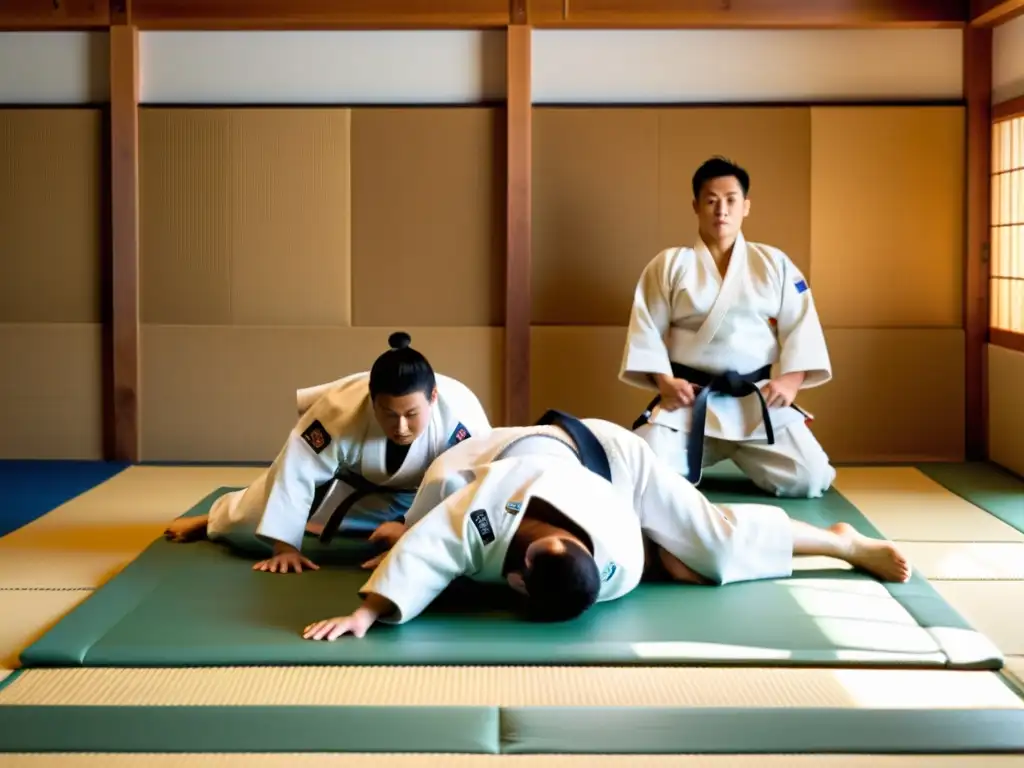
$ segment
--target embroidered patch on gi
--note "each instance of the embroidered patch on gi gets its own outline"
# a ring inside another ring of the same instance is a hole
[[[610,580],[617,570],[617,565],[613,561],[609,561],[602,570],[600,576],[602,582],[606,582]]]
[[[809,290],[808,286],[805,280],[801,279],[794,284],[798,293],[799,294]]]
[[[323,426],[318,420],[314,420],[300,435],[316,454],[320,454],[331,442],[331,437]]]
[[[453,447],[471,436],[467,428],[460,422],[452,433],[448,441],[448,448]]]
[[[518,514],[522,508],[522,503],[520,502],[511,501],[506,504],[505,509],[506,512],[512,515]]]
[[[470,518],[474,525],[477,529],[484,543],[489,544],[495,540],[495,535],[485,510],[479,509],[470,513]]]

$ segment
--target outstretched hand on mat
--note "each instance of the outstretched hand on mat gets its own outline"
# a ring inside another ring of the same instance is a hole
[[[376,594],[369,594],[359,608],[350,615],[322,620],[309,625],[304,629],[303,634],[304,639],[333,641],[346,634],[351,634],[355,637],[362,638],[379,617],[395,610],[395,606],[388,600]]]
[[[274,554],[271,558],[258,562],[253,566],[253,570],[275,573],[288,573],[290,568],[296,573],[301,573],[304,567],[317,571],[319,567],[293,547],[283,542],[274,542]]]
[[[382,524],[375,529],[368,538],[369,542],[374,543],[382,547],[383,551],[378,555],[362,564],[362,568],[371,570],[377,567],[405,532],[407,528],[404,523],[390,521]]]

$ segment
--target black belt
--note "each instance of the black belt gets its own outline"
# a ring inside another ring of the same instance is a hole
[[[416,489],[404,489],[378,485],[367,480],[364,477],[340,468],[332,482],[318,488],[315,493],[310,515],[314,514],[320,502],[334,482],[340,481],[350,486],[353,490],[339,505],[331,514],[318,539],[324,543],[329,543],[336,534],[347,514],[357,501],[369,495],[381,493],[386,494],[416,493]]]
[[[706,422],[707,402],[712,393],[741,398],[754,393],[759,397],[768,445],[774,445],[774,434],[767,402],[755,382],[770,378],[771,364],[743,375],[735,371],[714,374],[672,362],[671,366],[673,377],[684,379],[693,385],[700,387],[692,405],[692,418],[690,431],[687,437],[687,460],[688,468],[687,479],[694,484],[698,483],[701,476]],[[662,397],[658,394],[632,426],[634,430],[647,423]]]
[[[581,462],[585,468],[611,482],[612,478],[610,466],[606,451],[592,431],[577,418],[567,413],[550,408],[536,423],[537,426],[553,425],[559,427],[569,435],[576,444]]]

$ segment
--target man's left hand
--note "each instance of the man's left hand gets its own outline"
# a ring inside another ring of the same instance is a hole
[[[805,377],[804,372],[796,372],[782,375],[772,380],[761,389],[768,407],[789,407],[793,403]]]

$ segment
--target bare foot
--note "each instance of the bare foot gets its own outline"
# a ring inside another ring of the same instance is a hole
[[[905,582],[911,577],[911,565],[890,541],[870,538],[861,534],[847,523],[837,523],[829,529],[840,537],[848,548],[847,560],[850,564],[871,574],[882,581]]]
[[[164,533],[166,539],[173,542],[182,543],[200,540],[206,538],[206,530],[208,519],[207,515],[179,518],[171,522]]]

